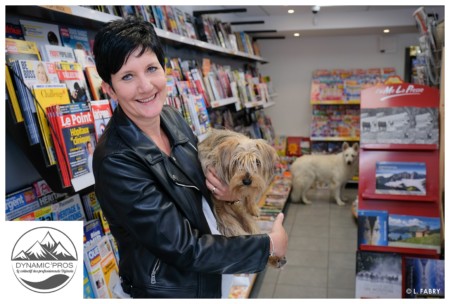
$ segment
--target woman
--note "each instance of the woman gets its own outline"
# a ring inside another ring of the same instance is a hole
[[[212,172],[207,173],[206,181],[197,156],[197,139],[188,125],[177,111],[167,106],[163,106],[166,96],[166,79],[164,69],[164,56],[161,44],[151,24],[137,19],[127,19],[110,22],[95,37],[94,50],[97,70],[103,81],[102,88],[112,98],[118,101],[118,105],[94,152],[94,174],[96,182],[96,194],[119,248],[119,269],[124,291],[136,298],[150,297],[199,298],[221,298],[221,274],[260,272],[265,268],[269,255],[285,256],[287,246],[287,235],[282,225],[283,215],[278,216],[270,236],[266,234],[228,238],[217,234],[215,220],[212,212],[211,193],[223,200],[233,201],[228,189]]]

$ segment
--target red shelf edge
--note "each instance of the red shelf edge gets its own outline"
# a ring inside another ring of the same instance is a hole
[[[428,256],[439,256],[439,252],[437,250],[433,249],[429,249],[413,248],[405,247],[383,246],[378,246],[360,244],[360,250],[368,251],[381,252],[391,252],[405,254],[417,255]]]
[[[439,146],[436,144],[361,144],[360,148],[364,150],[395,150],[404,151],[408,150],[408,151],[412,150],[417,151],[434,151],[439,149]]]
[[[362,193],[361,196],[364,199],[380,200],[399,201],[404,201],[425,202],[435,202],[439,199],[438,198],[434,196],[431,197],[427,196],[422,196],[402,195],[398,195],[380,194],[366,193]]]

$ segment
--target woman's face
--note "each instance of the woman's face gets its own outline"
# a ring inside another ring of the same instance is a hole
[[[158,117],[161,111],[166,98],[166,79],[165,72],[154,53],[150,51],[146,51],[142,56],[138,57],[139,49],[130,54],[128,59],[117,73],[113,75],[111,79],[113,88],[107,84],[103,84],[107,92],[113,99],[117,100],[123,110],[129,118],[139,125],[148,123],[149,119]]]
[[[37,78],[39,83],[43,83],[44,84],[48,82],[48,78],[45,70],[43,66],[42,65],[38,65],[37,68]]]

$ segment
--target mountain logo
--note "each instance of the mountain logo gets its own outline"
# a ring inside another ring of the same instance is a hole
[[[50,293],[59,290],[68,284],[76,272],[78,257],[76,249],[71,239],[64,233],[57,229],[49,227],[38,227],[30,230],[23,234],[17,241],[13,249],[11,257],[12,268],[15,275],[19,282],[26,288],[35,292],[44,293]]]

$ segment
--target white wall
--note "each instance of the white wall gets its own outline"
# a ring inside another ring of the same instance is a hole
[[[284,40],[258,40],[262,56],[268,60],[268,64],[259,65],[261,75],[270,75],[275,90],[278,94],[275,106],[267,108],[265,112],[270,116],[276,133],[291,136],[309,136],[312,109],[309,98],[312,72],[317,69],[340,69],[386,67],[395,67],[398,75],[403,78],[404,74],[404,57],[406,47],[412,45],[418,45],[418,34],[405,34],[394,36],[397,43],[396,53],[379,53],[379,35],[365,36],[308,37],[288,38]]]

